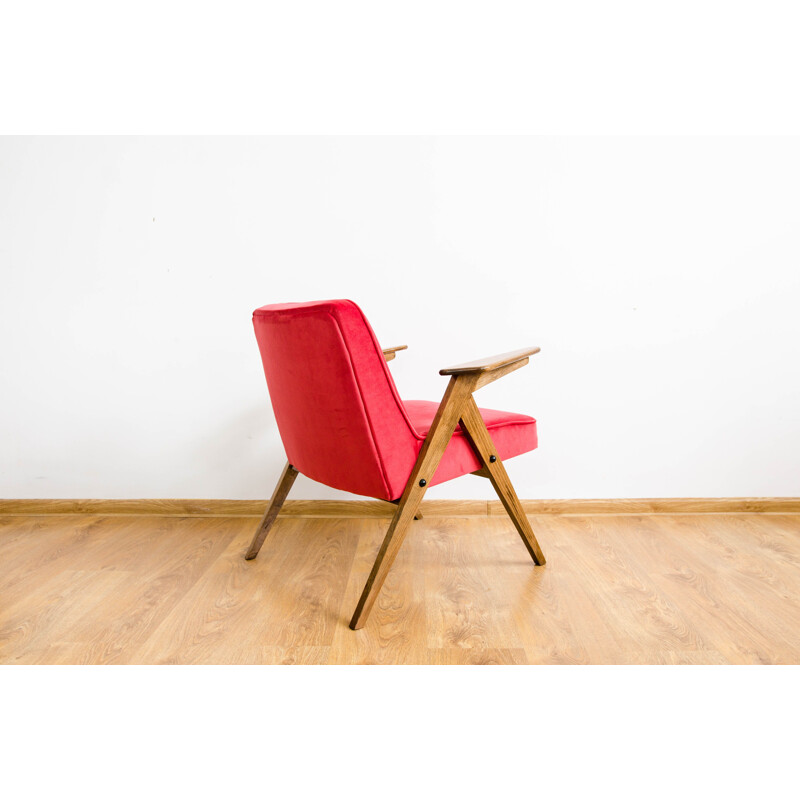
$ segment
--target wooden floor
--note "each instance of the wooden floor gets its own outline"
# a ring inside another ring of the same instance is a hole
[[[530,516],[549,563],[536,569],[509,520],[502,517],[426,518],[414,524],[365,628],[355,633],[347,627],[389,520],[280,518],[255,562],[242,559],[258,519],[64,515],[0,517],[0,663],[35,664],[273,663],[304,664],[661,664],[800,663],[800,515],[760,514],[662,516]]]

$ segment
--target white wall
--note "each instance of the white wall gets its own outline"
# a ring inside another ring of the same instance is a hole
[[[0,497],[166,497],[255,498],[268,496],[283,460],[249,316],[255,307],[272,302],[347,297],[361,304],[383,343],[410,345],[391,365],[402,396],[438,400],[444,389],[441,366],[530,344],[543,347],[530,366],[481,391],[480,404],[530,413],[539,419],[540,450],[508,463],[521,497],[586,497],[800,495],[800,139],[466,138],[2,138],[0,142],[0,381]],[[489,483],[469,476],[431,490],[429,497],[491,497]],[[341,494],[303,479],[293,497],[337,497]]]

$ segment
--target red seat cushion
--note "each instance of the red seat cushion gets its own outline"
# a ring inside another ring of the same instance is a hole
[[[479,408],[496,448],[496,453],[502,461],[535,449],[538,443],[536,420],[529,416],[511,412]],[[433,485],[467,474],[479,469],[481,465],[462,429],[460,424],[448,445],[433,479],[428,484]],[[428,432],[439,405],[436,401],[404,401],[407,414],[418,436],[424,439]]]

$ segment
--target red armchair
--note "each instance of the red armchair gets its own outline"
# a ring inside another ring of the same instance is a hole
[[[442,401],[401,401],[386,362],[406,346],[382,349],[360,308],[349,299],[263,306],[254,312],[253,321],[275,416],[288,461],[245,558],[255,559],[298,473],[334,488],[395,503],[397,508],[349,626],[355,630],[363,626],[413,519],[419,517],[419,507],[427,487],[470,473],[489,478],[536,565],[544,565],[544,557],[505,470],[503,460],[537,448],[536,420],[524,415],[478,408],[472,394],[483,386],[523,366],[540,348],[532,347],[439,370],[450,379]]]

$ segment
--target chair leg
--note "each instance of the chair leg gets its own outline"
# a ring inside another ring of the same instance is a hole
[[[494,445],[474,398],[470,397],[464,405],[461,416],[461,424],[483,464],[487,475],[536,565],[542,565],[546,563],[544,555],[537,541],[521,503],[514,490],[513,486],[501,461],[494,451]],[[494,455],[495,461],[490,460]]]
[[[454,431],[466,402],[475,386],[476,379],[471,376],[452,376],[406,486],[376,559],[350,623],[350,628],[356,630],[363,627],[412,521],[417,513],[428,482],[433,476]]]
[[[421,509],[418,509],[414,516],[414,520],[416,521],[421,520],[423,519],[423,515]],[[387,501],[392,503],[396,506],[398,506],[400,502],[400,500],[396,500],[398,501]]]
[[[424,490],[420,488],[419,495],[404,501],[399,504],[383,542],[350,623],[350,628],[354,630],[360,629],[365,623],[379,592],[407,533]]]
[[[253,560],[258,554],[268,533],[277,517],[284,502],[298,474],[291,464],[287,462],[267,507],[266,511],[256,532],[244,559]]]

